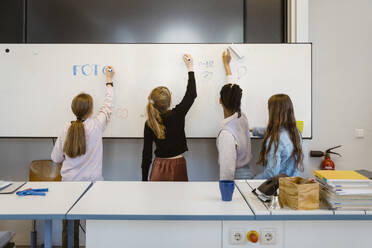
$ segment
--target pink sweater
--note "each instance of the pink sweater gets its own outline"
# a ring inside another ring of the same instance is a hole
[[[113,89],[111,86],[107,86],[105,98],[103,106],[100,108],[99,112],[95,117],[91,117],[85,120],[84,123],[86,138],[86,152],[85,154],[75,158],[71,158],[63,153],[63,147],[70,123],[65,128],[61,136],[59,136],[53,149],[51,156],[52,160],[56,163],[62,163],[61,175],[63,181],[98,181],[103,180],[102,171],[102,161],[103,153],[102,136],[111,116],[113,105]]]

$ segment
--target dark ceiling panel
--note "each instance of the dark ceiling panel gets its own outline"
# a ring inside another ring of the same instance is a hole
[[[285,26],[286,15],[285,4],[286,0],[245,0],[245,11],[246,9],[245,18],[244,42],[249,43],[281,43],[285,42]]]
[[[25,0],[1,0],[0,3],[0,43],[22,43],[25,41],[24,36],[25,31],[24,24],[24,13],[25,7],[24,9]]]
[[[27,35],[28,42],[35,43],[206,43],[243,42],[244,4],[243,0],[134,0],[126,0],[122,1],[114,0],[62,0],[28,0]]]

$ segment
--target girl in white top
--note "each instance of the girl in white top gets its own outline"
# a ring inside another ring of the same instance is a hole
[[[113,106],[113,86],[112,79],[114,75],[114,70],[110,66],[106,68],[106,93],[104,103],[95,117],[92,117],[93,109],[93,100],[90,95],[83,93],[76,96],[72,101],[71,108],[77,119],[68,124],[61,135],[57,140],[51,155],[52,160],[56,163],[62,163],[61,173],[63,181],[94,181],[103,180],[102,171],[102,160],[103,154],[102,135],[110,119]]]
[[[220,167],[220,180],[234,180],[238,169],[247,166],[252,157],[251,152],[251,145],[248,121],[245,115],[241,113],[240,106],[241,104],[242,90],[237,84],[231,83],[231,72],[229,64],[231,60],[229,50],[223,52],[223,60],[228,81],[228,84],[223,86],[220,92],[220,102],[223,108],[225,118],[222,123],[217,139],[217,146],[219,155],[218,159]]]

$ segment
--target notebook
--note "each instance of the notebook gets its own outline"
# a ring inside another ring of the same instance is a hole
[[[357,170],[355,171],[369,178],[370,179],[372,179],[372,171],[366,170]]]
[[[315,170],[314,172],[315,176],[327,183],[331,183],[356,182],[368,183],[372,181],[368,178],[355,171],[335,170]]]

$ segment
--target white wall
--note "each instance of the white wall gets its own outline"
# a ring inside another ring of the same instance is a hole
[[[296,37],[295,41],[298,42],[308,42],[309,40],[309,1],[312,1],[310,0],[291,0],[296,3],[295,4],[296,10],[295,18],[296,22],[295,29]]]
[[[310,40],[313,44],[313,141],[304,140],[304,146],[308,176],[312,174],[312,170],[317,169],[321,160],[317,158],[308,158],[308,149],[325,149],[335,145],[342,144],[342,148],[338,150],[343,156],[342,158],[334,157],[337,169],[357,169],[361,168],[372,169],[369,154],[372,150],[372,102],[371,98],[372,90],[372,72],[371,67],[372,47],[372,34],[371,30],[372,20],[372,0],[309,0],[309,34]],[[51,140],[34,139],[30,140],[20,140],[0,139],[0,178],[6,178],[18,180],[27,179],[29,161],[36,159],[47,158],[52,148]],[[140,178],[140,168],[142,140],[104,140],[104,177],[109,180],[135,180]],[[187,156],[190,180],[216,180],[218,176],[217,155],[215,147],[215,140],[189,140],[189,147],[190,151]],[[17,240],[19,244],[25,244],[29,242],[23,226],[19,224],[18,228],[12,227],[13,230],[18,230]],[[360,140],[353,137],[355,128],[365,128],[365,138]],[[259,148],[260,142],[253,140],[253,149],[256,155]],[[0,221],[0,230],[5,228],[4,222]]]
[[[372,33],[371,29],[372,21],[372,0],[309,0],[309,34],[310,40],[313,44],[313,139],[308,145],[309,149],[325,149],[335,145],[344,145],[338,151],[342,154],[342,158],[334,157],[337,169],[356,169],[363,168],[372,170],[370,155],[372,151],[372,101],[371,97],[372,91],[372,71],[371,67],[372,47]],[[365,132],[365,139],[355,139],[354,134],[355,128],[363,128]],[[311,159],[309,164],[310,170],[315,169],[319,159]]]

